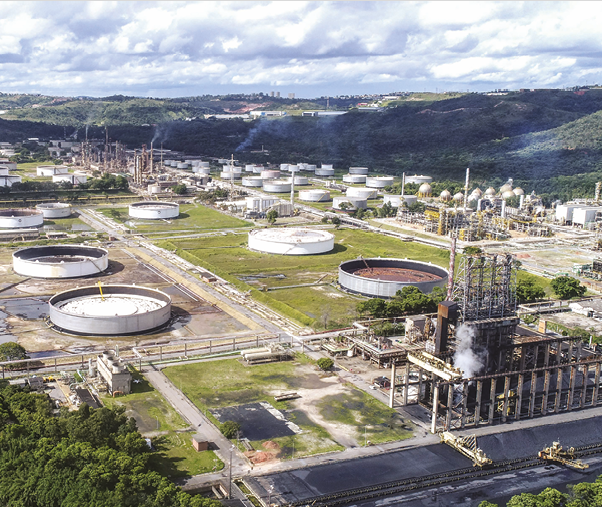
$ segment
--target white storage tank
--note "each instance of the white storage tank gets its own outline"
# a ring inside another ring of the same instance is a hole
[[[218,160],[218,164],[227,164],[231,161],[229,159],[225,159],[221,158],[219,159]]]
[[[162,327],[171,320],[171,299],[169,295],[156,289],[137,286],[115,285],[104,285],[101,294],[98,286],[82,287],[68,290],[54,295],[49,301],[49,314],[52,324],[62,330],[73,333],[87,335],[134,335]]]
[[[149,194],[158,194],[163,192],[162,186],[154,184],[150,184],[149,186],[148,184],[148,190]]]
[[[315,174],[317,176],[327,177],[331,177],[335,175],[335,170],[331,168],[326,168],[323,166],[320,168],[316,169]]]
[[[346,208],[353,210],[359,208],[363,209],[367,209],[367,200],[358,197],[336,196],[333,199],[333,209],[344,209],[340,207],[344,202],[351,206],[351,208]]]
[[[415,195],[404,195],[403,198],[403,202],[408,206],[412,204],[415,204],[418,200],[417,196]]]
[[[261,173],[261,177],[264,179],[268,180],[272,180],[276,179],[280,177],[281,173],[279,170],[262,170]]]
[[[283,171],[289,171],[289,164],[283,163],[281,164],[280,165],[280,170]]]
[[[199,174],[210,174],[210,167],[196,166],[194,167],[193,168],[193,172]]]
[[[381,177],[366,177],[366,186],[372,188],[377,188],[381,189],[385,187],[385,186],[389,186],[393,185],[394,177],[385,176]]]
[[[42,225],[44,220],[43,214],[40,210],[23,208],[21,209],[13,209],[9,208],[7,209],[0,209],[0,228],[11,228],[9,229],[37,227]]]
[[[269,229],[257,229],[249,232],[249,249],[267,253],[286,255],[312,255],[330,252],[334,247],[334,235],[326,231],[304,228],[273,228]]]
[[[351,187],[346,189],[346,197],[356,197],[364,199],[373,199],[377,198],[378,194],[377,195],[377,190],[363,187]]]
[[[254,164],[246,164],[244,168],[245,172],[253,172]]]
[[[286,181],[280,180],[264,180],[263,185],[263,191],[270,193],[291,193],[291,183]]]
[[[176,164],[177,169],[187,169],[189,168],[189,164],[186,162],[180,162]]]
[[[295,175],[294,178],[294,182],[295,186],[304,186],[309,185],[309,181],[307,177],[305,176],[299,176]],[[292,183],[292,181],[293,177],[289,177],[288,179],[287,177],[287,181]]]
[[[171,162],[171,166],[172,168],[176,168],[179,162],[174,160],[172,161]]]
[[[200,167],[205,167],[209,168],[210,167],[210,163],[207,161],[198,161],[198,164],[196,164]]]
[[[159,219],[164,219],[177,218],[179,215],[179,204],[171,202],[151,201],[142,201],[140,202],[129,204],[129,216],[133,218],[154,220]]]
[[[37,205],[35,209],[42,211],[44,217],[49,219],[54,218],[62,218],[69,217],[72,213],[72,208],[71,204],[67,203],[62,203],[42,203]]]
[[[264,180],[259,176],[243,176],[242,179],[242,185],[246,187],[262,187],[263,183]]]
[[[288,164],[287,171],[289,172],[293,172],[293,171],[297,172],[300,171],[300,168],[298,164]]]
[[[36,170],[38,176],[52,176],[56,174],[64,174],[68,173],[68,167],[63,165],[40,165],[42,166],[37,166]]]
[[[302,170],[307,172],[311,172],[315,173],[316,169],[317,169],[316,165],[312,164],[304,164],[304,166]]]
[[[411,176],[406,174],[405,181],[406,184],[411,183],[415,184],[420,185],[424,183],[431,183],[433,179],[432,177],[424,175],[416,175],[416,174]]]
[[[319,190],[303,190],[299,191],[299,200],[309,202],[325,202],[331,200],[330,192],[326,190]]]
[[[259,165],[255,165],[253,168],[253,173],[256,174],[260,174],[263,172],[264,168],[264,167]]]
[[[13,268],[15,272],[23,276],[42,278],[72,278],[99,274],[108,268],[109,260],[108,250],[101,248],[82,245],[52,245],[31,247],[19,250],[13,254]]]
[[[366,167],[350,167],[349,170],[349,174],[362,175],[367,175],[369,171],[370,170]]]
[[[6,186],[7,187],[12,187],[13,184],[22,182],[22,178],[21,175],[0,175],[0,187]]]
[[[68,182],[76,185],[87,182],[87,175],[82,173],[75,173],[71,174],[67,173],[68,174],[56,174],[52,176],[52,181],[55,183]]]
[[[320,169],[334,169],[333,164],[321,164]]]
[[[403,204],[404,200],[404,199],[401,195],[389,194],[384,194],[383,199],[383,204],[385,204],[389,203],[392,207],[398,208]]]
[[[365,184],[366,180],[366,175],[356,174],[347,174],[343,175],[343,182],[353,184]]]
[[[235,172],[221,171],[220,174],[220,178],[227,181],[232,180],[232,179],[237,180],[242,178],[242,174],[239,172],[233,171]]]

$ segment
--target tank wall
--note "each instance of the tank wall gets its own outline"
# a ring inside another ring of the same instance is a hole
[[[335,169],[321,168],[315,171],[316,176],[334,176],[335,172]]]
[[[276,193],[281,193],[290,192],[292,187],[291,188],[291,183],[285,183],[287,182],[279,183],[272,183],[265,180],[263,184],[263,189],[265,192]]]
[[[391,178],[385,177],[366,177],[366,186],[373,188],[383,188],[389,185],[393,185],[394,179],[392,176]]]
[[[370,170],[366,167],[350,167],[349,170],[349,174],[360,175],[367,175],[369,171]]]
[[[179,205],[175,204],[167,208],[154,209],[137,206],[133,204],[129,206],[129,216],[133,218],[148,219],[158,219],[175,218],[179,216]],[[153,204],[153,202],[149,202],[149,204]]]
[[[347,197],[354,197],[366,199],[370,199],[377,198],[378,194],[376,190],[365,188],[352,187],[347,189],[346,194]]]
[[[349,183],[361,184],[366,182],[366,177],[365,175],[357,174],[347,174],[343,176],[343,181]]]
[[[249,234],[248,245],[251,250],[261,251],[268,253],[286,255],[312,255],[324,253],[331,251],[334,247],[334,238],[329,238],[319,242],[301,243],[276,242],[259,238],[252,234]]]
[[[330,192],[326,191],[317,191],[311,190],[303,191],[303,190],[299,192],[299,199],[303,201],[314,202],[321,202],[330,200]]]
[[[24,210],[18,210],[20,213],[15,212],[15,216],[0,216],[0,228],[18,228],[37,227],[43,225],[44,217],[41,211],[32,211],[31,214],[26,214],[22,212]]]
[[[135,294],[154,297],[166,303],[166,305],[158,309],[140,314],[116,317],[105,317],[76,315],[67,313],[54,306],[59,302],[76,297],[88,295],[98,295],[98,287],[88,287],[70,290],[58,294],[52,297],[49,302],[49,315],[53,324],[65,330],[80,334],[91,335],[121,335],[138,333],[161,327],[167,323],[171,317],[171,299],[166,294],[150,289],[126,286],[104,286],[102,291],[106,294],[124,293]]]
[[[243,177],[242,180],[242,185],[248,187],[262,187],[263,185],[263,179],[260,177]]]
[[[68,204],[63,204],[65,205],[57,206],[45,207],[41,205],[36,206],[36,209],[40,210],[43,214],[43,218],[62,218],[69,217],[72,213],[72,207]]]
[[[394,297],[397,291],[402,289],[407,286],[413,286],[418,288],[424,293],[428,294],[436,287],[446,287],[448,279],[448,274],[446,270],[438,266],[422,262],[397,259],[365,259],[370,267],[397,267],[416,270],[438,275],[442,278],[440,280],[420,282],[404,282],[377,280],[363,277],[355,275],[351,272],[365,267],[364,260],[353,260],[342,263],[339,267],[339,284],[348,291],[372,297],[389,298]]]

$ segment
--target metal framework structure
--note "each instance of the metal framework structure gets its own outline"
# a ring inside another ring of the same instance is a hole
[[[462,321],[474,321],[493,318],[501,318],[515,314],[516,304],[516,271],[512,254],[504,254],[492,255],[478,254],[480,255],[465,256],[461,259],[459,269],[455,279],[455,284],[452,299],[459,303]]]

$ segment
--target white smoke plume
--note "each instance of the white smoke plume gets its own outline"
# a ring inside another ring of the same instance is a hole
[[[454,356],[454,366],[463,370],[463,378],[469,378],[473,377],[482,369],[484,365],[482,361],[474,351],[474,341],[475,333],[473,328],[465,324],[461,324],[456,330],[456,350]]]

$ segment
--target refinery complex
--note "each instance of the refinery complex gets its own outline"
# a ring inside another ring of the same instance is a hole
[[[389,175],[367,167],[340,168],[328,163],[246,164],[225,153],[223,158],[198,157],[145,145],[133,150],[119,142],[36,140],[48,144],[49,154],[64,153],[61,164],[24,168],[0,159],[0,185],[8,188],[25,180],[52,181],[64,192],[0,197],[0,270],[0,332],[26,349],[29,358],[2,362],[2,378],[43,390],[40,377],[56,385],[51,394],[57,405],[74,411],[80,404],[124,403],[151,440],[161,435],[159,415],[137,413],[127,401],[141,380],[149,383],[183,419],[190,445],[200,452],[213,452],[225,470],[192,475],[181,483],[186,488],[232,499],[233,489],[263,505],[375,505],[379,498],[406,498],[398,504],[426,505],[454,480],[465,488],[466,505],[477,505],[478,494],[467,485],[477,478],[550,466],[546,484],[570,482],[589,466],[598,471],[602,441],[594,419],[599,416],[602,352],[595,339],[602,335],[602,253],[602,182],[592,187],[590,198],[545,206],[536,189],[515,188],[511,179],[499,188],[478,188],[467,169],[462,191],[433,190],[437,182],[427,175]],[[545,297],[524,305],[516,290],[525,272],[549,281],[570,275],[589,291],[570,302]],[[183,368],[223,363],[247,373],[237,399],[218,379],[199,390]],[[357,305],[378,299],[383,307],[414,291],[441,296],[429,310],[361,314]],[[84,196],[76,190],[110,174],[128,181],[129,191]],[[285,365],[287,374],[275,370],[261,393],[254,392],[252,372]],[[240,433],[229,441],[217,429],[231,419],[240,424]],[[336,420],[336,405],[357,407],[350,418]],[[420,479],[401,465],[415,461]],[[332,358],[332,368],[319,369],[318,360]],[[337,473],[344,469],[346,479],[336,482]]]

